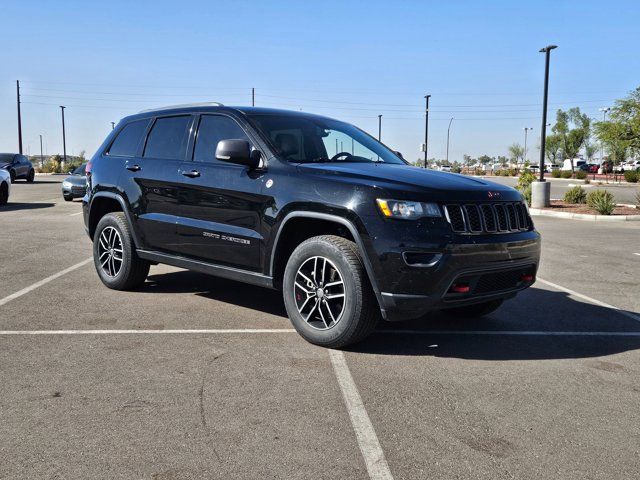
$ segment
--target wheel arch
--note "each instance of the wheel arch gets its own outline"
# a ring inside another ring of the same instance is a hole
[[[341,227],[347,231],[348,235],[341,235],[354,241],[359,249],[368,278],[384,317],[385,313],[382,309],[382,299],[381,295],[368,254],[361,236],[355,224],[348,219],[341,216],[322,212],[304,211],[294,211],[287,214],[280,224],[273,243],[269,264],[269,273],[273,278],[275,285],[279,284],[281,280],[281,273],[284,271],[283,264],[286,265],[286,259],[293,249],[301,242],[296,242],[290,252],[283,238],[283,232],[287,232],[287,229],[293,226],[301,220],[312,221],[321,221],[326,225],[328,224],[334,227]],[[314,231],[310,234],[300,236],[303,240],[319,234],[334,233],[330,230],[328,231]]]
[[[121,195],[111,192],[98,192],[92,197],[89,210],[87,225],[89,235],[92,240],[98,223],[103,216],[109,213],[116,212],[123,212],[127,221],[129,224],[131,233],[133,237],[136,248],[140,248],[139,239],[131,217],[130,211],[124,199]]]

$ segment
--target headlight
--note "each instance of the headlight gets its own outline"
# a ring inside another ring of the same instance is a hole
[[[63,187],[70,187],[71,185],[71,183],[67,181],[63,181],[62,184]]]
[[[381,199],[376,199],[378,206],[384,216],[388,218],[406,219],[410,220],[425,217],[441,217],[441,213],[437,204],[433,203],[426,203],[409,201],[405,201]]]

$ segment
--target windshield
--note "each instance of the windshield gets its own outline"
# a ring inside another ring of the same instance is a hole
[[[370,136],[354,126],[346,123],[333,120],[293,115],[255,115],[248,115],[256,125],[270,141],[280,156],[292,162],[308,163],[313,162],[380,162],[398,164],[406,164],[396,154]]]
[[[9,163],[13,161],[14,155],[15,154],[8,154],[0,153],[0,164],[5,163]]]
[[[72,171],[73,175],[79,175],[84,176],[85,174],[86,164],[82,164],[74,170]]]

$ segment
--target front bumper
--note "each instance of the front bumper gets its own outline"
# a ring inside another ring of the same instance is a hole
[[[510,298],[534,283],[539,263],[541,243],[539,233],[533,231],[501,235],[486,235],[471,238],[457,235],[449,236],[444,243],[433,242],[427,245],[408,242],[397,243],[392,247],[387,242],[385,251],[377,256],[376,268],[383,316],[386,320],[395,321],[417,318],[433,310],[451,308],[485,302],[490,300]],[[453,292],[454,285],[465,285],[468,291],[463,292]]]

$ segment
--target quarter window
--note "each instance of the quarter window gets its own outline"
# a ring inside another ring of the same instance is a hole
[[[148,119],[130,122],[120,131],[110,148],[108,154],[114,156],[124,156],[131,157],[136,155],[138,146],[148,123]]]
[[[144,153],[144,157],[149,157],[163,159],[183,159],[185,154],[188,137],[188,126],[192,117],[187,116],[179,116],[158,118],[155,123],[148,137],[146,147]]]
[[[194,160],[201,162],[210,162],[215,160],[215,153],[218,142],[222,140],[238,139],[250,141],[243,129],[232,119],[228,117],[219,115],[206,115],[201,118],[199,126],[194,155]]]

